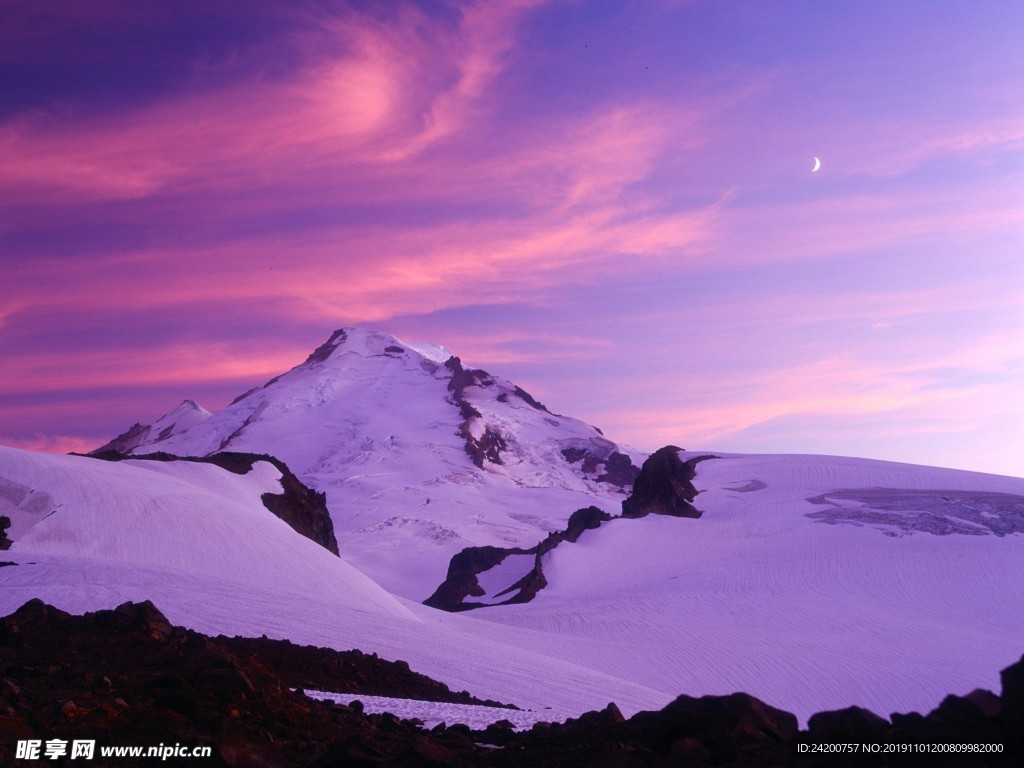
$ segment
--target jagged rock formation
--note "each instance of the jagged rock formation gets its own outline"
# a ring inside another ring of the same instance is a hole
[[[8,746],[20,739],[95,739],[99,745],[170,744],[211,747],[204,765],[235,766],[465,766],[568,768],[587,766],[732,766],[736,768],[783,765],[826,766],[846,765],[972,768],[1019,765],[1024,744],[1019,726],[1024,698],[1024,658],[1002,672],[1002,695],[980,690],[965,697],[949,696],[931,714],[893,714],[889,720],[855,707],[811,716],[807,731],[798,731],[796,717],[746,694],[678,698],[658,712],[641,712],[626,720],[614,704],[563,723],[540,723],[522,733],[501,722],[477,732],[458,725],[428,731],[389,715],[365,715],[361,709],[312,700],[290,688],[305,679],[322,689],[352,691],[355,685],[410,698],[418,694],[443,695],[447,687],[411,673],[407,666],[352,652],[305,648],[263,639],[213,638],[171,625],[151,603],[125,604],[116,609],[72,616],[34,599],[0,622],[0,741]],[[1001,745],[1001,752],[940,751],[935,748],[899,753],[817,754],[806,745],[826,744]],[[122,758],[116,764],[128,767],[152,764],[152,758]],[[0,762],[14,755],[10,746]]]
[[[587,448],[569,447],[560,452],[569,464],[581,463],[581,471],[588,474],[598,473],[599,467],[604,469],[596,476],[597,482],[605,482],[623,488],[631,486],[640,471],[628,456],[617,451],[613,451],[603,458]]]
[[[0,516],[0,550],[5,550],[9,549],[12,543],[11,539],[7,535],[7,531],[11,524],[11,519],[6,516]]]
[[[584,531],[595,529],[613,517],[598,508],[592,506],[577,510],[570,516],[565,530],[549,534],[542,542],[531,548],[469,547],[456,554],[450,562],[446,579],[424,603],[429,606],[453,612],[493,605],[499,605],[529,602],[547,583],[542,566],[542,557],[564,541],[575,543]],[[507,557],[525,554],[532,557],[532,566],[517,580],[494,597],[509,596],[505,599],[495,602],[466,601],[470,597],[482,597],[488,594],[479,583],[480,575],[501,564]]]
[[[451,559],[445,581],[423,602],[429,606],[449,611],[461,611],[488,606],[529,602],[548,583],[543,571],[543,557],[564,542],[574,543],[585,530],[593,530],[614,518],[596,507],[580,508],[571,515],[564,531],[551,533],[537,545],[530,548],[468,547]],[[605,465],[633,483],[632,493],[622,504],[622,518],[633,519],[655,514],[698,519],[703,514],[691,504],[698,492],[691,482],[696,473],[696,464],[713,456],[702,456],[683,461],[678,457],[679,447],[666,446],[651,454],[633,479],[631,470],[636,469],[625,455],[612,453]],[[529,568],[503,569],[501,588],[490,592],[481,585],[481,578],[496,570],[511,557],[529,556],[531,564]],[[569,448],[561,452],[569,463],[582,462],[583,472],[592,472],[598,465],[597,457],[584,448]],[[469,378],[453,357],[456,372],[453,381],[468,382]],[[519,576],[509,582],[509,572]]]
[[[631,496],[622,503],[622,516],[626,518],[638,518],[650,514],[659,514],[680,517],[698,518],[703,514],[691,504],[698,493],[692,482],[696,472],[696,464],[703,460],[714,457],[706,456],[696,457],[684,462],[678,457],[679,447],[667,446],[657,450],[644,463],[634,482]]]
[[[443,364],[452,374],[447,386],[452,403],[458,407],[463,420],[459,428],[459,434],[465,441],[465,451],[477,467],[483,468],[485,461],[498,465],[502,464],[501,452],[507,450],[507,442],[502,435],[489,425],[484,424],[482,414],[464,398],[464,390],[469,386],[492,387],[495,383],[492,377],[481,369],[467,369],[463,367],[460,358],[452,356]]]
[[[479,574],[498,565],[509,555],[521,555],[534,554],[534,551],[516,548],[503,548],[491,546],[467,547],[452,557],[448,569],[445,581],[424,601],[424,605],[449,611],[460,611],[484,605],[483,603],[464,603],[467,597],[480,597],[487,594],[478,581]]]
[[[300,481],[283,461],[269,455],[234,452],[223,452],[204,457],[181,457],[161,452],[129,456],[116,451],[109,450],[87,454],[91,457],[108,461],[135,460],[168,461],[184,461],[213,464],[236,474],[245,474],[252,470],[254,464],[259,461],[266,461],[274,465],[281,473],[282,494],[265,493],[260,497],[263,505],[297,532],[322,546],[335,555],[339,555],[338,545],[332,521],[326,503],[326,495],[309,488]]]

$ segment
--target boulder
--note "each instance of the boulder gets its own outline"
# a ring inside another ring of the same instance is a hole
[[[691,504],[698,492],[692,483],[696,473],[695,467],[698,462],[711,457],[696,457],[685,462],[679,458],[678,453],[680,449],[674,446],[667,446],[657,450],[645,461],[633,483],[632,493],[622,504],[622,516],[626,518],[639,518],[652,513],[679,517],[698,518],[703,514]]]

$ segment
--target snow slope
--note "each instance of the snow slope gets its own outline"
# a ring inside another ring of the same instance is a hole
[[[726,694],[740,689],[806,718],[811,712],[857,704],[886,715],[894,711],[929,711],[948,693],[965,693],[979,686],[999,690],[998,672],[1024,653],[1024,535],[985,533],[939,535],[919,529],[921,514],[971,515],[972,499],[1004,493],[1002,505],[990,504],[986,514],[1012,526],[1024,524],[1024,480],[876,461],[815,456],[730,456],[697,464],[697,507],[705,513],[701,519],[658,517],[614,520],[547,554],[543,567],[550,585],[530,604],[487,608],[473,612],[488,620],[572,639],[567,653],[552,645],[551,653],[646,684],[694,694]],[[873,505],[853,501],[861,518],[834,524],[815,518],[824,505],[809,499],[838,490],[866,489]],[[872,514],[909,492],[915,503],[901,512],[909,525],[879,524]]]
[[[41,454],[0,447],[0,515],[11,517],[12,554],[58,560],[65,558],[94,561],[108,565],[149,566],[171,574],[237,584],[239,588],[271,590],[277,593],[305,594],[311,591],[344,599],[349,606],[406,614],[400,603],[359,571],[296,532],[262,505],[262,493],[281,493],[280,473],[270,462],[257,462],[247,475],[237,475],[210,464],[187,462],[128,461],[113,463],[85,457]]]
[[[669,694],[534,652],[531,630],[513,630],[442,612],[390,595],[357,570],[291,529],[260,504],[260,493],[279,490],[277,469],[260,461],[248,475],[235,475],[212,465],[184,462],[129,461],[112,463],[90,458],[44,454],[0,447],[0,513],[19,523],[13,546],[1,559],[15,564],[0,568],[0,614],[7,615],[34,596],[75,614],[115,606],[126,601],[152,600],[173,622],[210,634],[267,636],[338,649],[357,648],[393,659],[405,659],[417,670],[482,697],[515,702],[562,718],[606,704],[610,696],[635,709],[659,706],[670,698]],[[561,682],[550,687],[540,680]]]
[[[861,460],[806,456],[734,456],[700,463],[696,480],[701,519],[658,517],[613,520],[546,555],[547,586],[532,603],[448,615],[391,595],[263,510],[257,495],[276,482],[276,470],[262,463],[248,476],[234,476],[210,465],[105,462],[0,449],[2,513],[21,519],[22,534],[3,558],[19,564],[0,569],[0,611],[9,612],[34,596],[73,612],[113,607],[126,600],[152,599],[173,621],[209,633],[271,636],[342,649],[354,647],[409,661],[413,668],[458,688],[539,711],[541,719],[560,719],[616,700],[625,713],[662,706],[680,693],[699,695],[745,691],[806,718],[811,712],[857,704],[881,713],[933,709],[947,693],[998,687],[998,670],[1019,658],[1024,644],[1024,535],[936,534],[914,528],[892,537],[893,525],[832,523],[815,518],[823,494],[860,488],[933,499],[946,515],[954,511],[946,500],[1001,493],[1014,502],[986,513],[1012,521],[1024,493],[1024,480]]]

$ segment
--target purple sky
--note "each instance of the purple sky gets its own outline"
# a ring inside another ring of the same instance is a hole
[[[137,0],[1,0],[0,63],[0,443],[47,450],[91,449],[136,421],[151,421],[190,396],[212,410],[300,361],[336,327],[358,324],[381,328],[407,340],[440,342],[475,365],[512,379],[554,409],[592,422],[612,437],[649,451],[668,441],[693,450],[840,453],[1024,476],[1024,4],[1018,0],[805,2],[702,0],[626,2],[289,2],[208,0],[165,2]]]

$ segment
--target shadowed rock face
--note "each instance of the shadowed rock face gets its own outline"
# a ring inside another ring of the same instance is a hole
[[[417,742],[424,739],[435,749],[458,749],[463,740],[433,735],[384,715],[364,715],[355,708],[313,701],[290,689],[297,684],[315,684],[319,689],[385,695],[467,703],[479,703],[466,693],[454,694],[444,685],[412,672],[406,662],[389,662],[354,651],[344,652],[300,646],[265,639],[213,638],[173,626],[150,602],[121,604],[118,608],[74,617],[34,599],[0,622],[0,740],[4,751],[0,764],[7,765],[17,739],[95,739],[100,746],[175,744],[212,747],[212,756],[201,764],[219,766],[308,766],[334,749],[339,765],[356,765],[353,742],[380,755],[382,764],[416,764]],[[148,765],[160,761],[119,759],[116,765]],[[95,764],[105,765],[97,752]]]
[[[561,453],[567,462],[571,464],[580,463],[583,473],[596,473],[601,466],[604,470],[598,475],[595,480],[617,486],[621,489],[632,485],[640,470],[632,464],[631,459],[626,455],[613,450],[605,459],[588,449],[579,447],[562,448]]]
[[[303,365],[310,365],[323,362],[329,359],[335,350],[347,340],[348,335],[346,329],[339,329],[334,331],[327,341],[312,352],[303,363]]]
[[[965,697],[949,696],[931,714],[893,714],[890,721],[857,707],[811,715],[808,731],[799,732],[796,717],[746,694],[678,698],[658,712],[641,712],[626,720],[614,704],[563,723],[540,723],[522,733],[500,722],[476,733],[465,726],[437,727],[430,732],[387,714],[363,714],[362,708],[312,700],[290,688],[306,685],[324,690],[463,702],[476,700],[409,670],[405,662],[389,662],[356,651],[340,652],[265,639],[213,638],[173,625],[149,602],[74,617],[34,599],[0,622],[0,742],[5,766],[17,739],[95,739],[98,746],[175,744],[210,747],[211,755],[202,765],[252,767],[387,766],[580,768],[584,766],[730,766],[738,768],[790,765],[834,768],[841,765],[972,768],[1021,765],[1021,705],[1024,700],[1024,658],[1002,672],[1002,695],[977,690]],[[1002,753],[934,752],[842,755],[799,752],[801,745],[824,743],[933,744],[1001,744]],[[128,768],[153,764],[153,758],[119,758],[115,764]]]
[[[135,460],[168,461],[184,461],[213,464],[233,473],[241,475],[247,474],[257,461],[266,461],[274,465],[282,474],[282,494],[263,493],[261,500],[265,507],[299,533],[320,545],[338,557],[339,551],[332,520],[326,505],[326,494],[318,492],[306,486],[295,476],[284,462],[270,455],[233,452],[224,452],[204,457],[181,457],[161,452],[143,455],[126,455],[113,450],[100,453],[87,454],[91,457],[108,461]]]
[[[467,598],[481,596],[485,594],[477,579],[479,574],[499,564],[508,556],[514,554],[531,554],[536,550],[510,549],[491,546],[467,547],[452,557],[445,580],[423,603],[428,606],[449,611],[459,611],[483,605],[482,603],[464,603]]]
[[[631,460],[627,455],[617,452],[612,452],[605,463],[605,471],[596,479],[600,482],[606,482],[623,488],[632,485],[640,473],[640,469],[633,465]]]
[[[139,445],[148,437],[151,427],[137,422],[126,431],[118,435],[108,442],[94,451],[94,454],[98,455],[110,452],[127,453]]]
[[[429,606],[453,612],[498,605],[530,602],[548,583],[543,571],[542,557],[564,542],[574,543],[584,531],[595,529],[613,517],[596,507],[578,509],[571,515],[565,530],[553,533],[533,548],[469,547],[453,557],[445,580],[424,603]],[[607,472],[599,480],[618,472],[633,483],[633,493],[622,504],[622,518],[641,518],[652,513],[697,519],[703,514],[691,504],[698,492],[692,483],[697,463],[713,456],[696,457],[684,462],[678,456],[679,448],[667,445],[650,456],[633,480],[635,468],[627,456],[613,452],[605,462]],[[472,597],[482,597],[487,593],[480,585],[479,577],[513,555],[534,555],[534,564],[520,579],[499,593],[492,595],[489,602],[473,601]],[[598,457],[583,448],[566,448],[561,452],[569,463],[582,462],[583,471],[593,471],[598,465]],[[453,371],[453,381],[470,382],[455,357],[448,362]],[[470,442],[467,438],[467,451],[473,456]],[[453,393],[461,393],[461,389],[455,386]],[[462,400],[464,408],[472,408]]]
[[[542,565],[543,556],[565,541],[575,543],[584,531],[595,529],[612,517],[595,506],[578,509],[570,517],[565,530],[551,533],[539,544],[528,549],[495,547],[491,546],[466,548],[452,558],[445,581],[423,603],[429,606],[452,612],[456,612],[493,605],[524,603],[533,599],[547,584]],[[501,593],[510,595],[506,600],[496,603],[475,602],[467,599],[486,595],[478,580],[479,575],[496,566],[511,555],[534,555],[533,566],[524,576]]]
[[[696,457],[685,462],[679,458],[678,453],[680,449],[674,446],[666,446],[653,453],[644,463],[633,484],[633,492],[622,504],[622,517],[636,518],[651,514],[659,514],[680,517],[699,518],[702,513],[691,504],[698,492],[691,482],[696,474],[696,463],[712,457],[708,456]]]
[[[508,449],[504,437],[489,426],[485,427],[483,434],[478,437],[474,435],[474,429],[482,418],[482,414],[464,398],[464,389],[469,386],[489,387],[494,386],[494,379],[486,372],[479,369],[468,369],[463,367],[460,358],[452,355],[443,366],[452,373],[447,387],[452,403],[459,407],[460,414],[464,420],[459,429],[459,434],[465,441],[465,449],[467,454],[478,468],[483,468],[485,461],[498,465],[502,464],[501,453]]]

